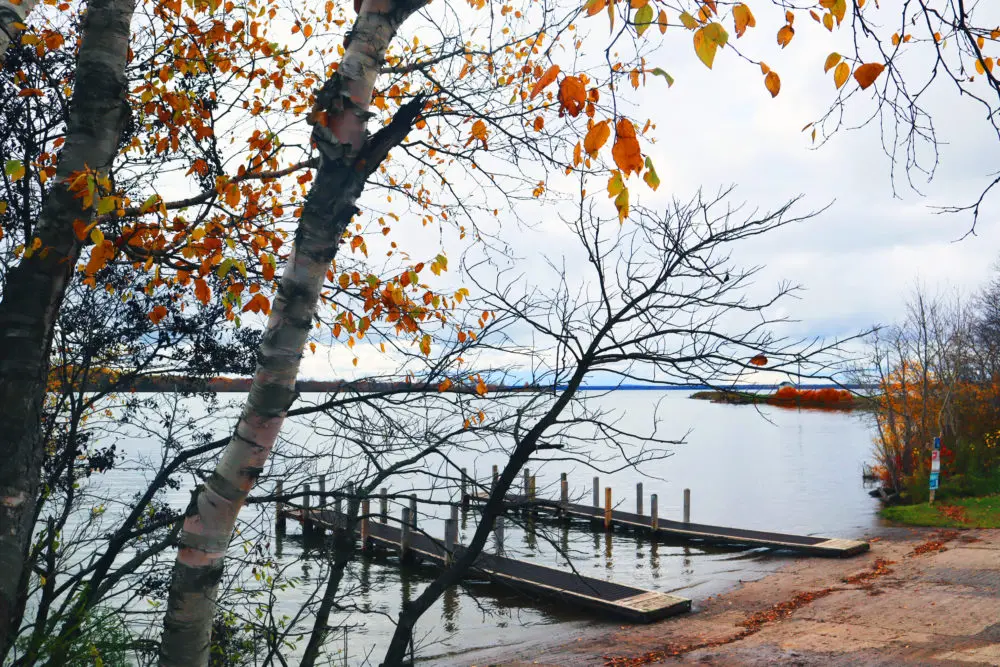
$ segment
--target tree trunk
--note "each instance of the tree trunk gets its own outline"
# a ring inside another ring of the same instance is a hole
[[[12,0],[0,0],[0,67],[5,61],[6,53],[11,44],[18,40],[22,31],[16,24],[25,24],[29,14],[36,5],[38,0],[23,0],[17,3]]]
[[[206,666],[209,657],[210,637],[218,585],[223,573],[224,559],[240,508],[264,466],[295,394],[295,381],[323,282],[346,228],[356,210],[355,205],[367,177],[385,157],[390,147],[403,139],[423,102],[399,110],[393,123],[370,139],[366,139],[366,121],[374,85],[387,49],[398,28],[426,0],[364,0],[339,69],[317,94],[318,120],[312,135],[323,156],[297,228],[293,249],[284,270],[258,354],[258,364],[242,416],[213,474],[195,491],[187,511],[171,584],[161,644],[160,664],[164,666]]]
[[[115,157],[125,117],[126,65],[134,0],[92,0],[84,22],[71,111],[67,126],[66,143],[57,164],[56,183],[44,204],[36,232],[42,246],[9,272],[0,309],[0,461],[0,591],[0,661],[7,654],[20,621],[18,598],[26,582],[24,560],[30,544],[43,455],[40,420],[46,390],[50,347],[56,316],[82,247],[73,230],[73,220],[92,216],[68,188],[73,175],[86,167],[105,173]]]

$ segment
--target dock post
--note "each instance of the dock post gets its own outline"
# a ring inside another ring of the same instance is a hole
[[[275,504],[275,532],[278,537],[284,537],[286,530],[286,520],[284,503],[280,500],[277,500]],[[283,494],[283,482],[279,480],[276,485],[275,494],[280,498]]]
[[[612,527],[612,490],[610,486],[605,488],[605,504],[604,523],[606,531],[611,531]]]
[[[491,490],[496,488],[498,482],[499,474],[498,466],[493,464],[492,469],[492,483]]]
[[[453,561],[453,554],[457,540],[458,526],[457,520],[449,518],[445,520],[445,557],[446,564],[451,564]]]
[[[410,495],[410,526],[415,529],[417,528],[417,499],[416,495]]]
[[[567,473],[561,473],[560,488],[560,503],[564,517],[568,506],[568,484]]]
[[[334,502],[334,519],[333,523],[334,529],[334,534],[339,533],[343,523],[342,520],[342,499],[338,496]]]
[[[457,523],[459,516],[459,510],[458,506],[453,504],[450,508],[450,519],[455,521],[457,527]]]
[[[380,491],[380,517],[381,523],[386,524],[388,521],[388,491],[386,487],[382,487]]]
[[[642,517],[643,513],[643,484],[641,483],[637,483],[636,490],[636,514]]]
[[[303,519],[302,521],[304,534],[311,535],[313,530],[310,507],[310,484],[304,484],[303,509]]]
[[[411,509],[404,507],[401,511],[400,555],[400,562],[404,562],[409,558],[409,554],[411,530]]]
[[[503,516],[499,516],[494,519],[494,527],[495,553],[502,554],[504,550],[504,520]]]
[[[595,476],[593,479],[593,505],[596,509],[600,507],[599,496],[599,477]]]
[[[529,469],[525,468],[523,472],[523,495],[527,497],[529,493],[530,473]]]
[[[460,468],[461,480],[461,505],[463,510],[467,510],[469,505],[469,491],[467,487],[467,482],[468,480],[466,472],[467,468]]]
[[[319,476],[319,493],[317,501],[317,508],[323,508],[326,504],[326,475]]]
[[[654,533],[658,531],[658,499],[657,494],[651,494],[650,502],[651,520],[651,528]]]
[[[369,537],[370,525],[369,527],[370,502],[368,498],[365,498],[361,503],[361,518],[360,535],[362,551],[369,551]]]
[[[683,523],[690,523],[691,492],[690,489],[685,488],[683,496]]]

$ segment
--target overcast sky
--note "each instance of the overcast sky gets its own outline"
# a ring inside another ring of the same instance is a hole
[[[670,89],[658,78],[643,89],[638,114],[656,122],[656,146],[648,147],[663,183],[657,194],[643,193],[642,202],[651,206],[670,197],[688,198],[699,186],[711,190],[735,183],[735,200],[764,208],[776,206],[792,196],[803,195],[803,209],[831,206],[814,220],[784,229],[746,246],[735,257],[740,263],[765,265],[758,282],[766,286],[786,279],[805,288],[799,300],[787,303],[786,315],[800,321],[796,333],[808,336],[845,336],[877,323],[889,323],[902,317],[906,295],[919,280],[933,290],[973,291],[989,277],[1000,249],[1000,227],[996,219],[996,198],[984,210],[975,235],[961,240],[972,222],[968,215],[937,215],[932,207],[967,203],[978,195],[997,166],[998,141],[979,107],[957,95],[952,85],[936,84],[932,107],[940,142],[940,164],[931,184],[916,174],[922,194],[911,190],[900,173],[895,196],[877,122],[857,131],[841,132],[816,151],[802,126],[822,115],[835,95],[831,75],[822,73],[825,55],[844,46],[848,33],[831,36],[800,19],[798,35],[783,53],[774,45],[775,19],[758,14],[758,27],[741,40],[780,74],[783,88],[775,100],[765,91],[759,70],[734,56],[731,49],[720,51],[711,72],[695,58],[687,31],[661,50],[649,63],[671,72],[677,83]],[[304,360],[304,377],[354,376],[390,367],[388,360],[362,359],[357,368],[350,365],[354,354],[336,345]],[[558,249],[563,226],[555,218],[542,221],[525,241],[526,253]],[[851,100],[855,121],[874,110],[871,95],[862,92]],[[917,55],[910,63],[916,72],[925,65]]]

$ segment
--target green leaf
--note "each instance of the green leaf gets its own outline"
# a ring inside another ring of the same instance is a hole
[[[684,12],[680,15],[680,19],[682,23],[687,29],[692,30],[698,28],[699,24],[697,20],[688,12]]]
[[[648,155],[645,159],[645,166],[646,170],[643,175],[643,179],[652,190],[657,190],[661,182],[656,172],[651,159]]]
[[[654,11],[651,4],[647,4],[637,10],[634,20],[638,35],[641,36],[649,27],[653,23],[654,17]]]
[[[693,41],[695,51],[700,60],[711,70],[717,48],[716,43],[708,38],[705,27],[694,32]]]
[[[658,68],[653,69],[651,73],[657,76],[662,76],[666,81],[669,88],[674,84],[674,80],[671,75],[661,68],[657,67]]]
[[[149,211],[159,203],[159,196],[155,194],[149,197],[145,200],[140,208],[140,212],[144,213]]]
[[[110,213],[117,208],[117,203],[115,197],[103,197],[98,201],[97,208],[97,215],[105,215]]]
[[[234,260],[231,258],[226,258],[220,263],[219,267],[216,272],[219,278],[224,278],[229,272],[232,268],[234,264]]]
[[[11,178],[11,180],[16,181],[23,177],[25,172],[25,168],[22,162],[18,160],[8,160],[5,164],[5,174]]]

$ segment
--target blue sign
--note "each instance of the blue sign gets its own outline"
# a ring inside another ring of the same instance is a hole
[[[939,472],[932,472],[930,475],[930,482],[929,486],[930,490],[937,490],[939,487]]]
[[[934,449],[936,450],[940,450],[941,448],[941,438],[939,437],[935,437],[934,440]]]

